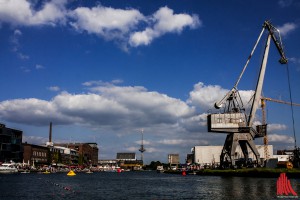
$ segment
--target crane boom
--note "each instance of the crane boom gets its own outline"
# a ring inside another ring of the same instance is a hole
[[[282,44],[279,30],[272,25],[269,21],[265,21],[264,23],[264,27],[268,29],[270,35],[271,35],[277,49],[281,57],[279,61],[282,64],[286,64],[288,63],[288,59],[286,57],[283,49],[283,45]],[[279,40],[276,36],[276,32],[277,34],[279,38]]]
[[[270,101],[278,103],[286,104],[294,106],[300,106],[300,104],[296,103],[293,103],[281,100],[271,98],[265,97],[261,97],[262,100]]]
[[[286,64],[288,61],[285,55],[283,50],[283,46],[281,42],[281,40],[276,37],[275,33],[278,33],[280,39],[280,35],[278,29],[275,28],[269,21],[265,21],[263,27],[269,31],[268,38],[267,43],[266,41],[265,51],[260,71],[260,73],[257,84],[253,101],[248,121],[248,126],[252,126],[256,111],[258,107],[261,96],[262,89],[266,67],[268,56],[270,44],[270,39],[271,37],[281,57],[279,61],[282,64]]]

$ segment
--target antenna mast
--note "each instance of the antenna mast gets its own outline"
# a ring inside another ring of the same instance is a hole
[[[141,160],[143,164],[143,152],[147,151],[146,150],[144,147],[143,142],[143,129],[141,129],[142,138],[141,143],[141,148],[139,150],[141,153]]]

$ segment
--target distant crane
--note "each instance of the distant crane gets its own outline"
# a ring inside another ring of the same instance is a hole
[[[286,104],[294,106],[300,106],[300,104],[296,103],[289,102],[276,99],[269,98],[265,97],[261,97],[261,101],[262,115],[262,125],[267,125],[266,118],[266,110],[265,112],[266,102],[264,101],[268,101],[284,104]],[[268,145],[268,141],[267,130],[266,133],[264,137],[264,152],[267,160],[268,159],[269,159]]]
[[[208,114],[207,118],[208,130],[210,132],[228,133],[220,156],[220,166],[224,168],[235,166],[234,156],[237,145],[239,144],[243,153],[246,162],[248,161],[249,155],[247,146],[249,146],[256,158],[257,165],[261,165],[260,155],[253,141],[256,138],[266,136],[266,125],[262,125],[256,126],[256,130],[253,126],[253,123],[256,111],[259,105],[259,102],[261,98],[262,89],[269,51],[271,39],[272,39],[280,55],[280,60],[278,61],[282,64],[286,64],[288,61],[284,53],[279,32],[269,21],[264,21],[263,28],[253,48],[241,73],[235,85],[219,102],[215,103],[215,108],[218,109],[224,107],[223,113],[212,114]],[[264,50],[264,55],[261,64],[260,71],[257,82],[253,100],[252,101],[251,109],[249,115],[247,115],[240,96],[237,87],[263,34],[266,29],[268,31],[268,35]]]

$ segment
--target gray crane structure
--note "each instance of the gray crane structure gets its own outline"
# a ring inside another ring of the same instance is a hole
[[[288,61],[284,53],[279,30],[272,25],[269,21],[265,21],[261,32],[254,46],[238,79],[233,88],[219,101],[215,103],[215,108],[218,109],[223,108],[223,112],[212,114],[208,114],[207,119],[208,132],[225,133],[227,134],[223,148],[220,157],[220,167],[224,168],[235,167],[235,161],[234,157],[237,146],[240,145],[246,163],[248,161],[249,157],[248,146],[251,150],[256,158],[256,163],[258,166],[262,165],[259,153],[255,145],[254,140],[256,138],[264,137],[267,132],[267,125],[264,124],[253,127],[253,123],[256,112],[258,108],[261,97],[264,79],[271,40],[273,41],[280,55],[280,60],[278,61],[282,64],[286,64]],[[268,32],[262,60],[254,94],[254,96],[251,100],[251,106],[250,113],[247,114],[245,109],[237,87],[243,75],[262,36],[265,31]]]

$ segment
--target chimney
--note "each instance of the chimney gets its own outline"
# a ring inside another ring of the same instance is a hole
[[[49,143],[53,142],[52,141],[52,122],[50,122],[49,135]]]

